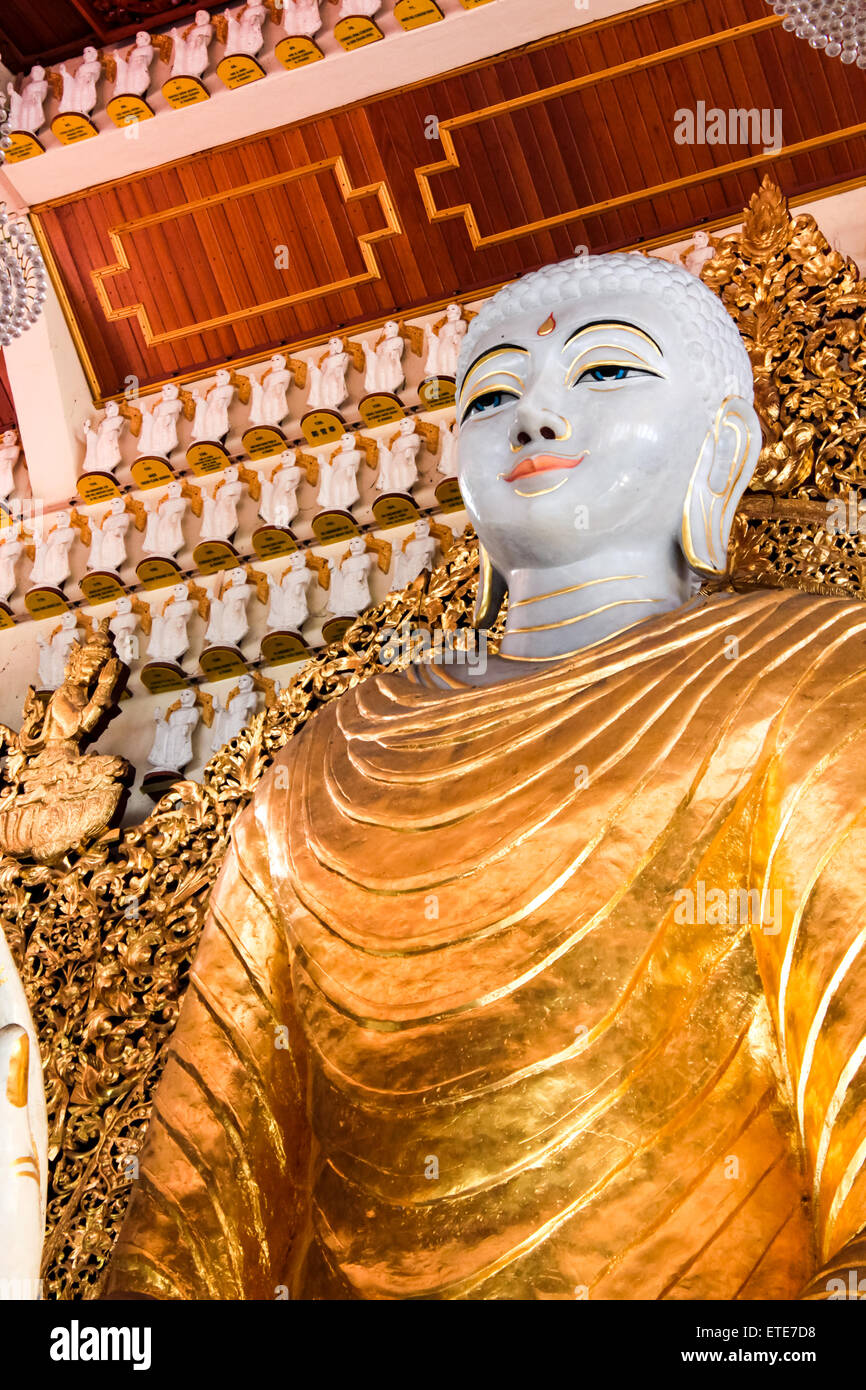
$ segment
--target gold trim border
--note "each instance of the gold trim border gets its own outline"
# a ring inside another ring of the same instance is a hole
[[[131,220],[109,229],[108,234],[117,261],[89,272],[105,317],[110,322],[135,317],[139,323],[147,347],[196,336],[252,316],[264,314],[382,279],[381,269],[373,247],[374,243],[403,234],[403,229],[386,181],[382,180],[357,189],[353,188],[343,155],[337,155],[312,164],[292,169],[218,193]],[[375,195],[387,225],[380,230],[356,235],[356,239],[367,272],[277,299],[247,307],[178,329],[155,333],[146,307],[141,302],[112,309],[105,283],[109,277],[132,271],[122,236],[183,217],[210,206],[219,207],[268,189],[285,186],[300,179],[318,175],[328,169],[333,170],[344,207]]]

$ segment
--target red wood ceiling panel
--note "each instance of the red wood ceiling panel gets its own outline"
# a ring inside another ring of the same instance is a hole
[[[597,252],[676,233],[701,221],[737,217],[767,170],[791,196],[866,174],[866,133],[819,147],[827,136],[866,120],[866,73],[834,63],[782,31],[761,0],[684,0],[560,38],[434,82],[69,198],[38,213],[100,395],[119,393],[129,373],[147,384],[326,334],[457,295],[475,293],[585,245]],[[708,107],[780,110],[784,150],[764,154],[760,146],[675,143],[676,112],[700,101]],[[427,137],[432,115],[447,129],[449,119],[469,118],[450,132],[457,167],[449,167],[447,143]],[[720,44],[714,36],[735,26],[747,26]],[[725,168],[745,158],[758,161],[746,169]],[[288,247],[288,265],[279,265],[280,246]]]

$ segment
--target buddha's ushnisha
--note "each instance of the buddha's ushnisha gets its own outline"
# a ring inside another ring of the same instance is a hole
[[[862,604],[786,590],[703,598],[697,577],[724,571],[733,513],[754,469],[761,442],[747,354],[720,301],[686,270],[632,254],[569,261],[529,276],[490,299],[467,332],[458,369],[459,482],[485,552],[478,622],[488,624],[507,589],[510,608],[502,652],[482,674],[444,665],[370,679],[319,711],[282,753],[235,830],[160,1085],[131,1203],[109,1281],[112,1293],[165,1298],[343,1298],[744,1299],[828,1297],[840,1270],[864,1274],[866,893],[862,878],[866,695]]]

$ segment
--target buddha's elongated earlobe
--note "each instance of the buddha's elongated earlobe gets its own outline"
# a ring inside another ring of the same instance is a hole
[[[492,628],[498,616],[507,592],[506,581],[493,565],[483,545],[479,542],[479,580],[474,617],[475,627],[480,630],[486,630]]]
[[[701,575],[723,575],[727,568],[727,549],[736,508],[753,475],[762,443],[760,425],[753,406],[741,397],[733,396],[723,401],[702,445],[684,500],[682,527],[682,548],[688,564]]]

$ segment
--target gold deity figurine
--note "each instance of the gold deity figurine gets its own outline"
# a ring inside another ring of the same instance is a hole
[[[71,848],[84,846],[109,826],[119,805],[130,765],[117,756],[86,754],[81,749],[114,706],[126,668],[116,657],[106,618],[83,643],[73,643],[66,662],[63,682],[49,697],[30,686],[25,701],[22,726],[18,734],[4,728],[2,732],[8,751],[4,784],[0,789],[0,852],[16,857],[30,857],[43,864],[57,863]]]
[[[718,593],[736,512],[763,445],[748,354],[720,299],[679,266],[623,254],[569,261],[530,275],[490,299],[464,336],[458,372],[460,486],[483,549],[477,660],[374,675],[322,709],[278,757],[232,834],[154,1105],[139,1174],[109,1274],[108,1296],[224,1299],[783,1299],[831,1297],[837,1281],[866,1264],[866,910],[863,769],[866,764],[866,608],[859,602],[790,590]],[[485,655],[483,641],[508,592],[500,652]]]

